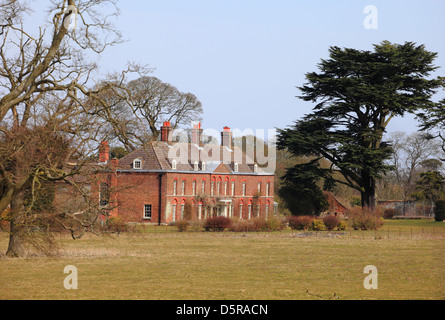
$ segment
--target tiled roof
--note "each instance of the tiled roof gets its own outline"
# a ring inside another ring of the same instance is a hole
[[[119,160],[119,170],[128,171],[173,171],[173,160],[177,160],[176,171],[181,172],[194,172],[194,165],[197,160],[200,173],[205,172],[212,173],[222,165],[225,166],[226,170],[233,174],[255,174],[253,161],[242,151],[236,147],[232,150],[224,146],[210,145],[205,145],[201,147],[195,144],[187,143],[179,143],[169,144],[165,142],[150,142]],[[142,168],[138,170],[133,169],[133,162],[137,159],[141,160],[142,164]],[[272,174],[264,171],[260,168],[258,168],[257,174]],[[202,170],[202,159],[207,159],[205,170]],[[235,162],[238,162],[238,172],[235,172]]]

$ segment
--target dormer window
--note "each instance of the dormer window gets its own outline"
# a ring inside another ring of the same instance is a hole
[[[194,163],[194,171],[199,171],[199,164],[196,160]]]
[[[258,173],[258,164],[255,164],[254,167],[254,173]]]
[[[202,171],[206,171],[206,162],[202,162]]]
[[[238,163],[235,163],[234,166],[234,172],[239,172],[239,167]]]
[[[172,170],[177,170],[177,161],[176,160],[172,160]]]
[[[133,162],[133,169],[137,170],[141,170],[142,168],[142,161],[139,159],[135,159]]]

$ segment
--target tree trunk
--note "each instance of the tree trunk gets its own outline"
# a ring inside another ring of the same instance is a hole
[[[363,179],[366,183],[364,187],[364,191],[361,192],[361,196],[362,208],[368,208],[372,210],[373,212],[376,207],[376,186],[375,179],[370,176],[370,175],[365,173],[364,175],[363,173]]]
[[[24,194],[23,190],[20,194],[16,195],[11,203],[11,213],[13,218],[10,222],[10,236],[8,248],[6,255],[9,257],[14,258],[24,257],[26,253],[25,250],[25,244],[24,237],[25,233],[24,220]]]

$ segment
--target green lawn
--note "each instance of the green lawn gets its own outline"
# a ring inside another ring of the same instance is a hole
[[[0,299],[96,299],[205,300],[212,299],[235,300],[275,300],[320,299],[316,295],[328,298],[335,294],[341,299],[445,299],[445,274],[443,270],[445,259],[445,224],[428,221],[388,221],[377,237],[373,231],[337,234],[329,236],[325,233],[307,237],[287,231],[272,233],[237,234],[229,233],[179,233],[167,228],[149,228],[145,234],[129,234],[116,237],[103,237],[89,236],[75,242],[67,237],[60,237],[60,256],[56,258],[35,257],[24,259],[9,259],[3,257],[0,261]],[[66,265],[77,266],[80,286],[78,290],[65,290],[63,283],[66,276],[63,272]],[[378,290],[365,290],[363,284],[365,278],[364,269],[367,265],[375,265],[379,272]],[[5,252],[7,247],[7,236],[0,233],[0,252]]]

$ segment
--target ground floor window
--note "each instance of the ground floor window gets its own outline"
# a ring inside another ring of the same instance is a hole
[[[152,205],[144,205],[144,219],[149,220],[153,219],[152,218]]]

